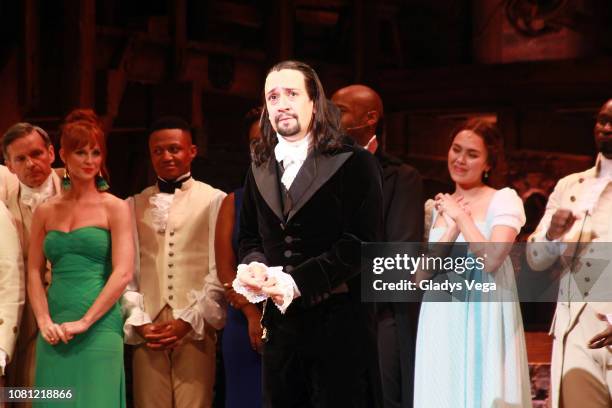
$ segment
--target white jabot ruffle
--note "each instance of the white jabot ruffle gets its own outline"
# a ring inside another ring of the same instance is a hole
[[[44,202],[48,199],[56,194],[51,173],[46,180],[38,187],[32,188],[20,182],[21,188],[20,199],[21,203],[28,207],[33,213],[38,206]]]
[[[149,198],[149,202],[151,205],[151,214],[152,222],[156,230],[160,233],[164,233],[166,229],[170,209],[174,199],[174,195],[165,193],[158,193],[153,195]]]
[[[277,134],[278,143],[275,147],[275,156],[277,161],[283,165],[284,171],[281,181],[288,190],[308,155],[312,139],[311,135],[307,134],[305,137],[297,141],[292,142]]]

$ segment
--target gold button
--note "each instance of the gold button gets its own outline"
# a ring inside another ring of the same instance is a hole
[[[172,284],[171,286],[170,284],[168,287],[169,290],[172,290],[173,288]]]
[[[570,199],[571,202],[575,202],[576,200],[575,196],[571,196]]]
[[[533,250],[535,251],[532,251],[533,256],[536,256],[537,258],[538,254],[537,251]]]
[[[174,236],[175,232],[174,234],[174,231],[170,231],[169,234],[170,236]]]
[[[174,243],[173,242],[169,242],[169,246],[172,246],[170,247],[174,246]]]
[[[173,263],[169,263],[168,266],[170,268],[171,268],[175,265]]]
[[[173,299],[173,295],[170,295],[169,298],[169,300],[172,300]]]
[[[13,328],[13,333],[15,333],[16,334],[18,330],[18,329],[15,325]]]
[[[1,317],[0,319],[0,324],[1,326],[4,322],[4,321]]]
[[[168,278],[171,279],[173,278],[173,275],[168,275]]]
[[[590,282],[590,278],[589,277],[585,277],[585,281],[588,282]]]
[[[171,257],[174,256],[174,252],[169,252],[169,254],[167,254]]]
[[[579,180],[579,183],[583,183],[584,182],[584,178],[580,177],[582,178],[579,178],[578,182]]]
[[[587,297],[589,294],[588,290],[587,292],[584,292],[584,297]]]
[[[535,237],[531,237],[530,241],[533,242],[535,242]]]
[[[591,267],[591,263],[587,261],[586,264],[587,267]]]

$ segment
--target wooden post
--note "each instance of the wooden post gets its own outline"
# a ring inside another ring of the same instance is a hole
[[[39,43],[38,39],[39,33],[38,6],[38,0],[24,0],[23,6],[24,8],[23,54],[23,90],[22,111],[27,112],[38,105],[39,100],[39,59],[38,55]]]
[[[78,19],[79,43],[78,73],[77,100],[78,106],[84,108],[93,108],[95,100],[95,77],[96,73],[95,60],[96,34],[95,5],[95,0],[82,0],[76,3],[80,6]]]
[[[294,32],[295,8],[293,0],[275,0],[270,3],[269,10],[266,24],[268,41],[268,57],[269,55],[268,67],[282,61],[293,58],[294,52]]]

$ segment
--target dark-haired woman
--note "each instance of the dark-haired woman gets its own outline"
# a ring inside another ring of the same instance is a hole
[[[525,220],[522,202],[514,190],[507,188],[496,190],[485,183],[496,170],[502,151],[501,136],[495,127],[485,122],[472,120],[455,133],[448,154],[448,169],[455,184],[454,194],[440,194],[426,204],[426,221],[430,223],[429,242],[463,242],[469,245],[468,256],[484,258],[484,266],[451,271],[437,275],[425,275],[422,280],[463,282],[466,299],[462,301],[435,302],[431,300],[432,293],[426,292],[420,312],[415,369],[415,407],[466,407],[531,407],[530,387],[525,342],[512,265],[507,255]],[[467,288],[467,280],[497,286],[496,292],[483,293]]]
[[[65,165],[66,174],[62,182],[63,194],[39,206],[34,215],[32,224],[28,268],[28,292],[40,332],[37,344],[35,387],[71,391],[71,398],[60,406],[81,407],[125,407],[125,395],[123,356],[123,322],[118,301],[132,275],[134,251],[129,208],[125,202],[104,191],[108,186],[102,177],[106,153],[103,131],[92,121],[77,120],[67,123],[62,129],[60,155]],[[47,261],[52,264],[52,281],[47,294],[43,287],[41,274]],[[58,406],[53,402],[42,402],[35,406]]]

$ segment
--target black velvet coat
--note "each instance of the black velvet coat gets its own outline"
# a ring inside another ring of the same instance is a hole
[[[270,301],[267,305],[263,322],[271,336],[282,335],[282,330],[276,330],[293,317],[304,316],[305,320],[310,310],[331,300],[335,293],[347,291],[357,308],[366,349],[354,358],[367,360],[371,372],[370,385],[374,397],[373,406],[378,406],[380,388],[377,366],[374,308],[360,301],[360,243],[380,240],[382,236],[382,191],[381,170],[374,156],[360,147],[346,145],[331,154],[311,152],[302,166],[286,195],[282,193],[278,163],[274,156],[260,166],[252,165],[247,175],[241,212],[239,243],[239,258],[243,264],[256,260],[271,266],[284,266],[284,271],[291,274],[301,294],[282,315]],[[342,341],[350,342],[355,339],[346,338]]]

